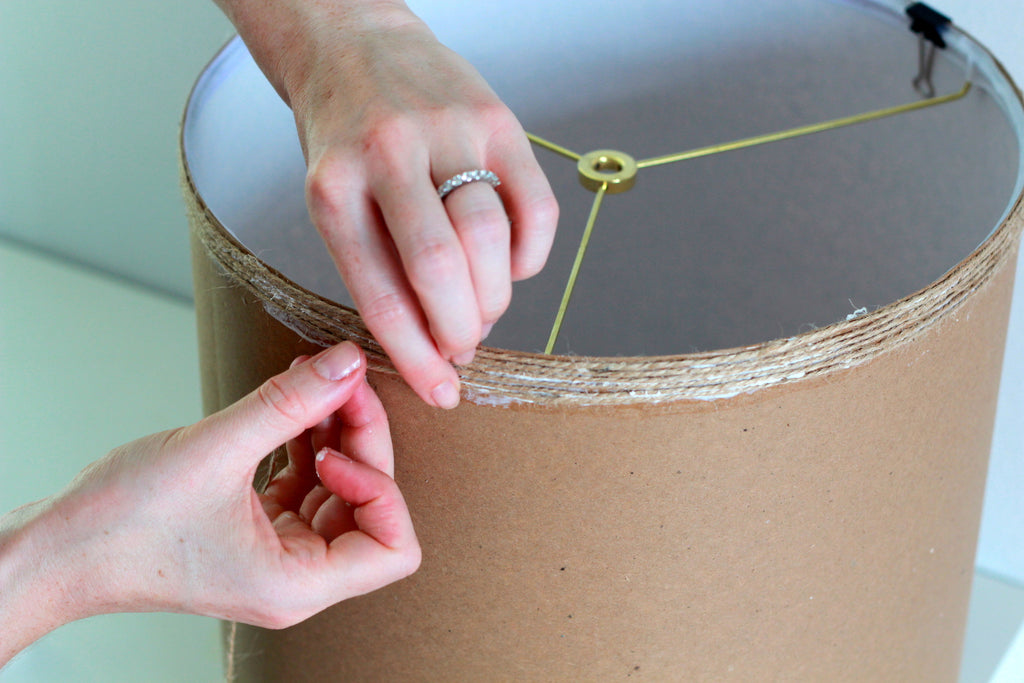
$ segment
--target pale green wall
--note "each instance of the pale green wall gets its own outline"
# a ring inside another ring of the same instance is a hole
[[[184,297],[192,296],[186,224],[178,191],[177,136],[180,115],[192,82],[212,55],[234,32],[211,0],[174,0],[170,2],[111,0],[0,0],[0,236],[13,237]]]

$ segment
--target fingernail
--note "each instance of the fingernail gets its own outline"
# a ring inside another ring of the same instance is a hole
[[[493,328],[495,323],[487,323],[482,326],[481,336],[481,341],[485,340],[489,335]]]
[[[352,343],[346,341],[329,349],[318,356],[313,361],[314,370],[322,377],[329,380],[335,381],[345,378],[357,369],[361,362],[361,355],[359,349]]]
[[[324,447],[316,454],[315,458],[317,462],[321,462],[325,460],[328,455],[347,462],[352,462],[352,459],[339,452],[328,447]]]
[[[431,396],[436,406],[446,409],[450,409],[454,408],[458,405],[460,397],[458,388],[452,381],[447,381],[432,389]]]

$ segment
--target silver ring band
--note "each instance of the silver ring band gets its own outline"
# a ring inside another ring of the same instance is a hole
[[[484,169],[477,169],[463,172],[456,175],[446,181],[437,188],[438,195],[442,200],[454,190],[463,185],[475,182],[482,181],[486,182],[495,188],[501,184],[500,180],[494,172]]]

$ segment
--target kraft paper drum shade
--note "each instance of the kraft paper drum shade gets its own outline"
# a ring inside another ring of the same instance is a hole
[[[809,135],[639,169],[632,190],[605,196],[553,352],[543,352],[596,194],[581,185],[576,162],[539,144],[535,150],[561,202],[561,220],[552,255],[542,275],[516,285],[513,304],[470,366],[460,368],[464,401],[452,412],[429,409],[408,389],[365,329],[305,211],[304,167],[291,115],[236,39],[204,71],[188,104],[182,135],[184,188],[191,219],[205,409],[212,412],[239,398],[301,354],[346,338],[362,344],[391,419],[397,472],[425,553],[415,576],[279,632],[239,626],[232,638],[231,675],[251,681],[396,680],[956,680],[1022,214],[1024,115],[1018,93],[993,57],[954,25],[944,28],[931,79],[938,104]],[[918,102],[919,42],[901,3],[826,1],[701,3],[529,2],[515,4],[442,1],[412,5],[443,41],[477,66],[531,134],[579,154],[610,148],[640,160]]]

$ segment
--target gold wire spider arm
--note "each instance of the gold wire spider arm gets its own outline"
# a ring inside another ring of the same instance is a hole
[[[570,159],[574,161],[578,161],[583,156],[553,142],[547,140],[531,133],[527,132],[526,134],[529,140],[538,146]]]
[[[633,187],[639,169],[662,165],[814,134],[928,108],[962,99],[971,91],[972,84],[968,79],[959,91],[946,95],[803,126],[637,161],[626,153],[614,150],[597,150],[582,155],[531,133],[526,134],[532,143],[576,162],[581,183],[586,189],[595,192],[595,197],[544,353],[551,354],[560,332],[563,322],[602,202],[606,194],[614,194],[627,191]]]
[[[584,258],[602,201],[608,189],[606,182],[596,192],[590,212],[562,298],[544,353],[551,354],[558,337],[567,308]]]
[[[971,88],[971,81],[966,81],[958,92],[887,108],[780,131],[694,149],[677,153],[644,159],[637,162],[638,168],[647,168],[760,145],[803,136],[863,123],[956,101],[966,96]]]

